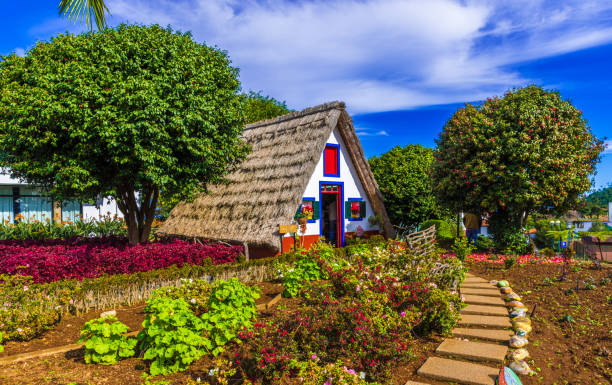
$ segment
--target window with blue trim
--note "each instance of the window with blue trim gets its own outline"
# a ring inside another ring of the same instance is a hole
[[[346,218],[350,221],[359,221],[363,220],[366,216],[366,205],[365,201],[361,198],[348,198],[348,200],[345,204],[345,212]]]
[[[340,177],[340,161],[339,163],[340,152],[339,145],[335,144],[329,144],[329,143],[325,145],[323,161],[324,159],[324,176],[329,177]]]

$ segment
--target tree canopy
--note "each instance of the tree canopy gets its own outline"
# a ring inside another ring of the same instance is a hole
[[[147,240],[160,191],[171,196],[185,197],[192,193],[205,190],[208,184],[218,182],[244,158],[248,149],[239,138],[244,122],[238,74],[225,52],[196,42],[187,34],[156,26],[121,26],[95,33],[58,35],[48,43],[39,43],[23,57],[12,55],[0,58],[0,147],[3,151],[0,166],[9,167],[12,177],[24,179],[47,190],[53,198],[90,200],[100,195],[114,197],[125,218],[131,243]]]
[[[271,119],[294,111],[287,108],[286,103],[277,100],[269,96],[265,96],[260,92],[251,91],[247,94],[244,94],[244,107],[246,123],[252,123],[268,119]]]
[[[438,145],[434,154],[433,176],[435,183],[435,190],[443,203],[454,211],[471,211],[479,213],[491,213],[493,219],[501,218],[517,228],[531,211],[548,209],[565,210],[576,206],[581,195],[590,189],[591,183],[589,177],[593,174],[604,144],[593,135],[582,113],[568,101],[561,98],[559,92],[546,90],[534,85],[509,91],[502,97],[491,98],[478,105],[468,104],[459,110],[448,120],[436,141]]]
[[[586,199],[586,202],[593,203],[603,207],[607,207],[608,203],[612,201],[612,186],[607,186],[609,187],[602,188],[589,194]]]
[[[433,150],[419,145],[408,145],[404,147],[396,146],[389,151],[379,156],[375,156],[369,159],[370,166],[383,195],[386,209],[392,222],[398,225],[415,226],[428,219],[441,219],[443,215],[432,189],[430,170],[433,160]]]

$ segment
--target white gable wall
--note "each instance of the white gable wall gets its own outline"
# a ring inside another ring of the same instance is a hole
[[[340,146],[340,177],[328,177],[324,176],[323,163],[324,152],[322,151],[318,162],[302,197],[313,198],[319,202],[319,182],[328,182],[333,183],[344,182],[343,191],[344,201],[341,206],[344,208],[347,201],[351,198],[360,198],[366,202],[366,213],[365,218],[358,220],[350,220],[346,219],[348,213],[344,213],[344,225],[345,233],[356,231],[359,225],[366,231],[371,230],[378,230],[379,226],[371,226],[368,220],[369,217],[375,215],[370,202],[362,186],[343,141],[337,129],[334,129],[326,143],[332,144],[336,144]],[[305,235],[320,235],[320,221],[318,218],[315,223],[308,223]]]

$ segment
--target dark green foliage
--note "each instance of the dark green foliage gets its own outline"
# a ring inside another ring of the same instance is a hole
[[[488,252],[492,251],[494,247],[494,243],[493,239],[487,236],[483,235],[479,235],[477,239],[476,246],[477,250],[483,252]]]
[[[119,322],[117,318],[113,316],[99,318],[86,322],[81,332],[81,337],[78,342],[85,343],[85,362],[98,364],[111,365],[116,363],[122,358],[132,357],[135,353],[136,339],[127,339],[124,334],[130,329],[124,324]]]
[[[420,225],[420,230],[424,230],[434,225],[436,226],[436,239],[439,244],[443,247],[447,247],[447,248],[451,246],[456,236],[456,225],[443,220],[427,220]]]
[[[540,219],[535,222],[536,234],[535,232],[534,240],[538,248],[551,247],[552,245],[552,237],[546,235],[550,230],[557,230],[566,229],[567,225],[565,221],[557,219]],[[554,224],[552,225],[549,223],[552,221],[558,221],[560,222],[559,225]]]
[[[599,206],[607,208],[608,202],[612,202],[612,185],[603,188],[588,195],[585,202],[590,202],[599,205]]]
[[[562,99],[558,92],[545,90],[535,85],[507,92],[503,97],[490,98],[480,105],[467,105],[456,112],[447,122],[438,139],[432,174],[436,191],[442,203],[454,211],[466,211],[478,213],[495,213],[500,223],[497,229],[502,230],[509,226],[519,230],[525,214],[552,207],[560,212],[576,206],[581,195],[591,187],[589,176],[594,172],[604,143],[593,135],[580,111],[568,101]],[[503,241],[504,236],[497,239]]]
[[[433,150],[419,145],[410,145],[403,147],[396,146],[386,153],[369,159],[370,166],[383,195],[386,209],[392,223],[405,225],[406,227],[415,226],[428,219],[443,219],[447,213],[440,208],[432,189],[430,171],[433,160]]]
[[[608,229],[608,227],[603,223],[598,221],[594,221],[596,222],[593,222],[590,228],[590,229],[587,230],[590,232],[600,232],[607,231]]]
[[[294,111],[287,108],[286,103],[277,100],[269,96],[262,95],[261,92],[257,92],[250,91],[249,93],[243,95],[244,105],[244,110],[247,124],[274,118]]]
[[[48,43],[38,43],[23,57],[12,55],[0,59],[0,145],[5,156],[0,160],[0,166],[10,167],[11,176],[43,187],[55,199],[75,198],[86,202],[100,196],[114,196],[125,217],[131,243],[146,242],[160,192],[169,197],[187,198],[194,193],[205,190],[207,185],[218,182],[244,158],[248,149],[239,138],[244,122],[237,68],[233,68],[225,52],[196,42],[187,34],[155,26],[121,26],[96,33],[58,35]],[[140,192],[142,205],[136,202],[135,192]]]

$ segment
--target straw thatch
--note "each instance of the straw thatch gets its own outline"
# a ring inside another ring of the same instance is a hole
[[[245,243],[253,246],[270,248],[277,251],[281,249],[279,225],[291,223],[312,174],[333,129],[337,127],[363,186],[374,210],[383,219],[385,235],[392,236],[393,230],[382,202],[382,196],[372,174],[354,129],[351,119],[342,102],[333,102],[246,126],[243,137],[252,147],[252,151],[236,171],[226,177],[227,183],[210,187],[208,194],[203,194],[191,202],[182,202],[173,209],[168,218],[156,233],[161,236],[175,236],[218,240],[235,243]]]

